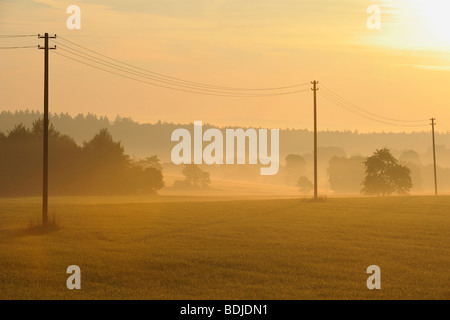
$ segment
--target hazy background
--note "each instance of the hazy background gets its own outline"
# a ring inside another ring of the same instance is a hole
[[[192,189],[176,188],[175,182],[183,178],[184,165],[175,165],[171,163],[171,150],[179,142],[171,142],[171,134],[175,129],[186,128],[193,134],[193,124],[160,122],[140,124],[130,118],[117,117],[113,119],[92,114],[72,116],[68,114],[52,114],[49,121],[55,129],[74,140],[63,149],[57,142],[49,144],[54,153],[59,155],[50,160],[50,170],[54,176],[51,180],[54,192],[61,194],[82,192],[88,190],[77,180],[85,174],[89,179],[89,185],[95,185],[96,175],[85,169],[96,163],[99,172],[108,167],[111,161],[115,162],[117,153],[114,146],[106,142],[112,149],[111,158],[107,160],[102,152],[103,148],[98,143],[96,149],[103,155],[96,159],[89,156],[91,164],[75,168],[70,164],[83,151],[77,149],[76,145],[81,146],[92,144],[91,139],[103,129],[107,129],[111,134],[113,140],[120,142],[124,153],[134,163],[140,165],[142,160],[150,156],[157,156],[161,163],[164,182],[164,189],[158,190],[158,194],[191,194]],[[397,159],[411,170],[412,194],[429,194],[434,192],[433,156],[432,151],[431,136],[430,132],[393,133],[381,132],[365,133],[346,130],[344,131],[320,131],[318,147],[318,186],[321,194],[332,195],[359,195],[365,173],[364,161],[377,149],[388,148]],[[313,132],[305,129],[287,130],[280,130],[280,168],[275,176],[260,176],[260,165],[201,165],[200,169],[207,173],[211,179],[211,183],[207,189],[202,188],[193,193],[209,196],[220,195],[241,195],[304,196],[296,188],[297,179],[304,176],[312,180],[313,174]],[[450,133],[436,134],[438,190],[441,194],[450,192]],[[18,154],[24,154],[23,149],[36,148],[27,156],[23,155],[8,165],[5,174],[11,173],[11,169],[17,167],[22,158],[29,162],[30,157],[38,156],[33,162],[19,170],[20,175],[30,170],[35,173],[35,177],[29,180],[25,185],[35,184],[37,195],[40,191],[41,177],[41,161],[42,143],[38,140],[29,145],[19,144],[17,140],[10,140],[15,141]],[[0,145],[2,134],[10,135],[21,124],[28,128],[34,127],[33,123],[42,117],[40,111],[28,111],[16,112],[0,112]],[[110,178],[122,176],[117,168],[104,174]],[[135,182],[137,177],[143,177],[143,173],[135,172],[128,177]],[[215,126],[204,123],[203,131]],[[67,179],[65,174],[81,170]],[[155,184],[154,176],[145,178]],[[28,169],[34,162],[37,170]],[[127,183],[123,182],[118,185],[119,190]],[[225,137],[225,126],[220,128]],[[209,144],[204,142],[203,147]]]

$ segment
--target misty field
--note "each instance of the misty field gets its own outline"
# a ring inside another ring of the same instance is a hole
[[[15,199],[0,199],[0,299],[7,299],[240,299],[450,299],[450,197],[332,198],[322,202],[314,202],[298,199],[268,200],[236,200],[225,198],[156,197],[152,199],[119,197],[115,198],[50,198],[50,217],[55,216],[60,229],[44,234],[35,231],[31,226],[39,220],[41,207],[39,198]],[[70,265],[77,265],[81,267],[82,289],[70,291],[66,287],[66,268]],[[369,291],[366,286],[366,268],[371,265],[380,265],[382,290]]]

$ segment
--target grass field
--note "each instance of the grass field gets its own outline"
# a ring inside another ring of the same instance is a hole
[[[204,198],[157,197],[153,199],[133,198],[51,198],[50,215],[55,215],[60,229],[46,234],[35,233],[28,227],[31,221],[38,222],[41,208],[40,199],[0,199],[0,299],[41,299],[283,299],[450,299],[450,197],[333,198],[323,202],[311,202],[295,199],[271,200],[234,200],[227,198]],[[70,291],[66,287],[66,267],[74,264],[80,266],[82,275],[82,289]],[[382,289],[371,291],[366,288],[367,266],[380,265]]]

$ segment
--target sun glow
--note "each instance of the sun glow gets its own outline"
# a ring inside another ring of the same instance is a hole
[[[402,50],[415,51],[422,54],[426,52],[439,54],[440,64],[444,63],[448,67],[449,59],[447,53],[450,52],[450,0],[383,0],[381,6],[381,29],[366,36],[366,41],[375,45],[387,47],[391,49],[398,49]],[[433,59],[437,57],[434,54]]]
[[[428,39],[424,39],[430,46],[443,47],[450,47],[450,1],[446,0],[413,0],[411,1],[414,8],[414,12],[418,21],[417,22],[421,24],[424,29],[424,34]]]

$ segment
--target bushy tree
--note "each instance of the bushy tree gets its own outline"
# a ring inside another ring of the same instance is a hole
[[[174,186],[175,188],[184,189],[203,189],[208,188],[211,183],[210,176],[209,172],[202,171],[198,165],[192,164],[188,164],[183,168],[182,173],[185,177],[183,180],[179,180],[175,181]]]
[[[151,167],[145,168],[133,162],[130,166],[128,174],[133,190],[133,193],[140,194],[155,194],[159,190],[165,186],[163,178],[162,171],[156,169]]]
[[[86,182],[86,189],[93,193],[102,194],[114,194],[127,193],[129,186],[127,183],[127,172],[129,165],[129,157],[124,153],[124,149],[120,142],[115,142],[107,129],[103,129],[89,141],[84,143],[83,147],[82,170],[82,175]]]
[[[407,166],[411,171],[411,179],[413,186],[413,190],[418,191],[422,191],[424,182],[422,174],[422,170],[423,166],[419,155],[416,151],[412,150],[406,150],[400,155],[399,160],[400,164]]]
[[[311,192],[313,188],[313,183],[305,176],[301,176],[297,181],[296,186],[300,192],[304,194],[305,196]]]
[[[407,194],[412,187],[412,184],[410,174],[410,170],[407,166],[400,165],[398,161],[387,148],[382,148],[384,149],[374,151],[374,154],[365,161],[366,175],[362,183],[363,187],[361,191],[363,194],[370,195],[390,195],[394,193],[401,194]]]
[[[413,163],[418,165],[422,165],[422,160],[421,162],[420,156],[416,151],[412,150],[405,150],[401,155],[399,159],[400,162],[409,163]]]

